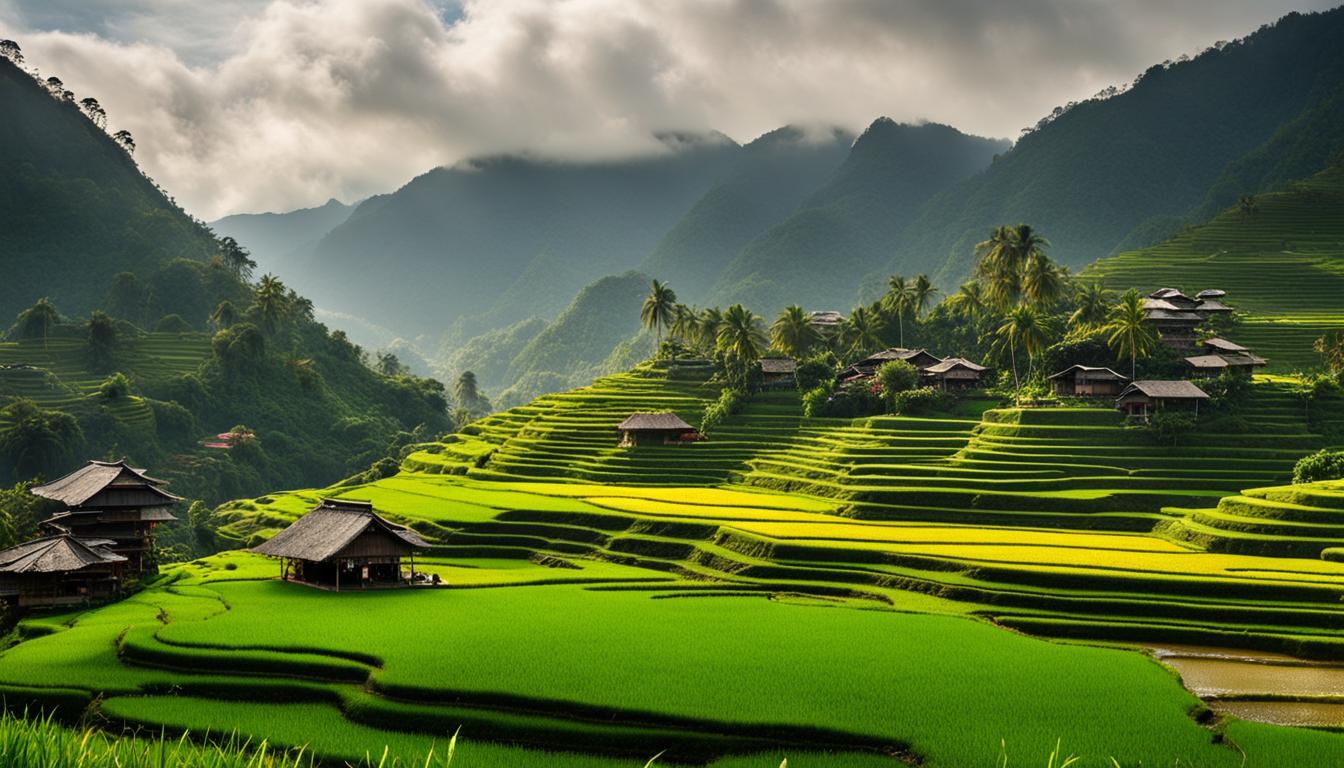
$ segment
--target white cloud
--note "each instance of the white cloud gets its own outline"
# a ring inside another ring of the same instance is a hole
[[[877,116],[941,121],[981,135],[1012,136],[1054,106],[1129,79],[1152,63],[1247,33],[1292,8],[1283,0],[1197,0],[1181,3],[1140,0],[1124,4],[1084,0],[1027,0],[1015,4],[957,0],[916,2],[781,0],[479,0],[463,4],[417,0],[232,0],[206,5],[171,0],[0,0],[0,32],[19,39],[32,63],[62,78],[77,94],[97,96],[109,112],[111,127],[132,130],[142,165],[195,213],[207,218],[243,210],[280,210],[384,191],[431,167],[475,154],[524,150],[555,156],[609,156],[653,150],[652,130],[717,129],[744,141],[789,121],[829,121],[858,129]]]

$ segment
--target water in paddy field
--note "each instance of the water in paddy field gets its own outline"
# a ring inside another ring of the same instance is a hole
[[[1277,653],[1183,645],[1146,646],[1153,656],[1179,673],[1186,688],[1207,702],[1216,711],[1245,719],[1284,725],[1323,727],[1344,727],[1344,664],[1306,660]],[[1311,700],[1299,701],[1268,700],[1282,697],[1298,697]]]

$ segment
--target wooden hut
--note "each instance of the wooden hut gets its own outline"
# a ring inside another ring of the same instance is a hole
[[[269,540],[253,548],[252,552],[280,558],[282,578],[338,590],[410,585],[415,580],[414,549],[430,546],[428,542],[408,528],[394,524],[377,515],[370,502],[339,499],[323,499],[319,505]],[[409,578],[403,578],[401,568],[402,558],[410,558]]]
[[[1183,362],[1191,369],[1192,375],[1204,377],[1212,377],[1227,373],[1249,376],[1253,373],[1255,369],[1267,365],[1266,360],[1248,352],[1231,354],[1209,354],[1186,357]]]
[[[112,540],[79,538],[69,534],[58,534],[37,539],[0,551],[0,600],[18,608],[80,605],[120,597],[123,574],[128,559],[108,548],[114,544]]]
[[[1191,297],[1174,288],[1162,288],[1150,294],[1144,302],[1145,321],[1157,332],[1160,342],[1174,349],[1190,349],[1195,347],[1199,328],[1212,316],[1231,312],[1233,308],[1220,302],[1227,292],[1217,289],[1209,289],[1199,292],[1195,297]]]
[[[1118,395],[1129,378],[1108,368],[1076,364],[1050,376],[1052,391],[1058,396],[1087,397],[1113,397]]]
[[[170,510],[181,498],[164,490],[165,481],[149,477],[143,469],[131,468],[124,459],[114,462],[90,461],[83,467],[57,480],[31,488],[32,494],[61,503],[65,508],[41,523],[43,529],[52,535],[69,534],[78,539],[109,540],[108,550],[127,559],[125,571],[132,576],[157,570],[153,560],[153,529],[160,523],[177,519]]]
[[[1124,389],[1116,400],[1117,408],[1130,417],[1146,421],[1151,414],[1167,408],[1192,408],[1197,416],[1199,401],[1209,400],[1209,395],[1190,382],[1181,380],[1172,381],[1152,380],[1134,381]]]
[[[949,357],[937,364],[922,370],[922,379],[928,385],[945,391],[969,389],[979,385],[982,377],[987,368],[963,358]]]
[[[797,361],[787,358],[761,358],[758,363],[762,378],[761,380],[762,386],[772,388],[790,388],[796,386],[796,380],[795,375],[797,367]]]
[[[935,365],[940,364],[943,360],[924,349],[911,349],[899,347],[893,347],[875,353],[852,364],[841,371],[838,377],[840,384],[875,376],[876,372],[883,364],[898,360],[909,362],[917,371],[922,372]]]
[[[640,445],[657,445],[672,444],[694,440],[699,436],[694,428],[674,413],[664,412],[660,413],[635,413],[624,420],[617,426],[622,435],[619,445],[625,447]]]

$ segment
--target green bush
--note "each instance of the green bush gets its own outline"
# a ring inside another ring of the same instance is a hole
[[[826,382],[806,390],[802,398],[803,414],[809,418],[825,416],[826,402],[830,399],[832,389]]]
[[[880,389],[881,397],[893,411],[897,396],[915,388],[919,381],[919,372],[912,364],[903,360],[895,360],[882,364],[876,372],[876,379]]]
[[[194,330],[189,322],[177,314],[168,314],[159,319],[154,326],[154,330],[159,332],[180,333],[190,332]]]
[[[130,382],[123,373],[118,372],[113,374],[103,381],[99,388],[99,392],[102,397],[109,400],[123,399],[129,395],[130,391]]]
[[[936,410],[945,404],[951,397],[945,393],[940,392],[930,387],[917,388],[897,393],[891,401],[893,413],[906,416],[926,413]]]
[[[740,390],[725,388],[720,393],[718,400],[710,405],[705,409],[699,431],[705,434],[720,424],[723,420],[739,411],[745,399],[744,395]]]
[[[1157,413],[1151,417],[1148,427],[1149,431],[1159,443],[1175,446],[1182,435],[1187,435],[1194,429],[1196,422],[1195,418],[1190,414],[1181,412],[1164,410]]]
[[[1301,459],[1295,465],[1293,475],[1293,483],[1298,484],[1327,480],[1344,479],[1344,451],[1331,451],[1323,449]]]
[[[799,391],[806,392],[815,388],[824,382],[831,380],[835,374],[834,367],[823,360],[817,359],[812,359],[799,364],[794,372]]]

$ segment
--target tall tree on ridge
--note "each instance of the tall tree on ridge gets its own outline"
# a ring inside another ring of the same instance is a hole
[[[903,324],[905,316],[911,312],[915,299],[915,285],[899,274],[888,277],[887,290],[881,301],[881,306],[889,312],[894,313],[898,320],[899,336],[899,346],[904,347]]]
[[[662,330],[670,325],[673,319],[674,308],[677,302],[676,294],[668,285],[655,279],[651,284],[650,292],[645,299],[641,309],[640,318],[643,328],[655,330],[657,345],[661,347]]]
[[[940,292],[933,285],[927,274],[920,273],[916,278],[910,289],[911,293],[911,302],[913,313],[916,319],[920,318],[932,302],[933,296]]]
[[[1020,347],[1029,355],[1029,369],[1034,362],[1035,356],[1049,344],[1051,330],[1049,326],[1048,318],[1031,305],[1020,305],[1010,311],[996,333],[1002,342],[1008,344],[1012,365],[1015,388],[1019,395],[1021,386],[1016,357],[1016,350]]]
[[[267,274],[262,277],[255,294],[255,306],[264,328],[269,335],[276,332],[281,324],[289,315],[290,309],[289,298],[284,285],[278,278],[271,274]]]
[[[772,324],[770,330],[771,343],[774,349],[794,359],[802,359],[821,339],[820,334],[810,321],[806,312],[799,305],[791,305],[782,310]]]
[[[20,313],[17,319],[16,328],[22,338],[42,338],[44,351],[47,349],[47,342],[51,328],[59,322],[59,314],[54,305],[49,298],[44,296],[38,299],[33,306]]]
[[[1156,342],[1154,333],[1146,321],[1143,298],[1136,289],[1131,288],[1121,297],[1119,302],[1112,308],[1108,316],[1108,324],[1102,329],[1109,333],[1108,344],[1118,354],[1128,354],[1131,359],[1131,380],[1135,377],[1137,357],[1141,354],[1146,354]]]
[[[740,304],[734,304],[724,311],[722,323],[717,336],[716,345],[718,350],[731,360],[743,366],[753,363],[760,358],[760,350],[765,344],[765,336],[761,329],[761,318]]]

